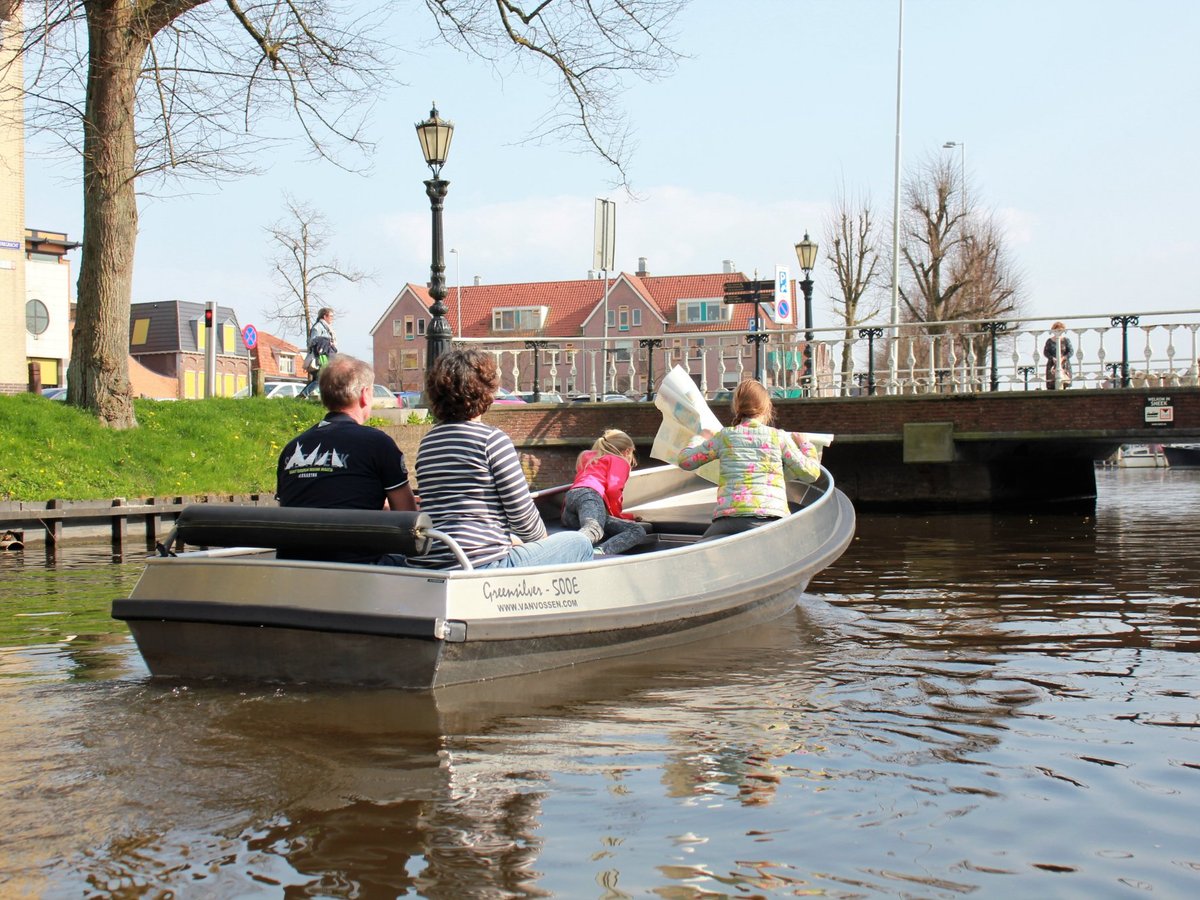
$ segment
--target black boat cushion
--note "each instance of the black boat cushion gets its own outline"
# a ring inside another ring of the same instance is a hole
[[[176,541],[199,547],[254,547],[271,548],[289,553],[344,550],[366,553],[420,555],[428,552],[430,541],[427,531],[433,525],[427,513],[415,512],[287,507],[260,507],[219,504],[193,504],[184,508],[176,520]]]

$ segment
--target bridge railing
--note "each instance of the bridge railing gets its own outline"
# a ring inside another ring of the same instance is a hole
[[[837,396],[1039,390],[1064,388],[1165,387],[1200,384],[1200,309],[1095,315],[936,322],[892,326],[866,324],[852,328],[814,328],[812,345],[807,347],[803,328],[763,332],[671,332],[654,336],[635,333],[604,338],[530,335],[514,338],[456,339],[456,343],[481,346],[496,356],[505,388],[562,393],[621,394],[633,398],[646,396],[673,365],[683,366],[708,396],[757,374],[783,396]],[[1047,365],[1046,349],[1054,321],[1062,321],[1070,350],[1064,366]]]

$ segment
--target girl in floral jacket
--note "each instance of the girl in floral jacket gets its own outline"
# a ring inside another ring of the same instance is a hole
[[[784,478],[808,482],[816,481],[820,473],[818,452],[809,442],[801,440],[798,446],[792,434],[772,427],[773,409],[767,389],[756,380],[743,380],[735,389],[732,399],[733,424],[714,434],[705,428],[680,454],[677,464],[684,470],[694,470],[713,460],[719,460],[719,479],[717,501],[712,524],[704,534],[705,539],[742,532],[789,515]]]

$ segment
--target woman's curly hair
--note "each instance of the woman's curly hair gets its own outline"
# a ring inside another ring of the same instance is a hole
[[[499,381],[498,367],[492,355],[476,348],[450,350],[439,356],[428,370],[426,376],[426,392],[434,417],[441,423],[468,421],[483,413],[491,406]]]

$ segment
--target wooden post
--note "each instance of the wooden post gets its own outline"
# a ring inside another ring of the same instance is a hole
[[[126,515],[113,514],[111,518],[112,550],[114,556],[120,558],[124,557],[124,546],[126,535]],[[124,498],[114,498],[111,503],[114,509],[123,507],[127,504]]]

